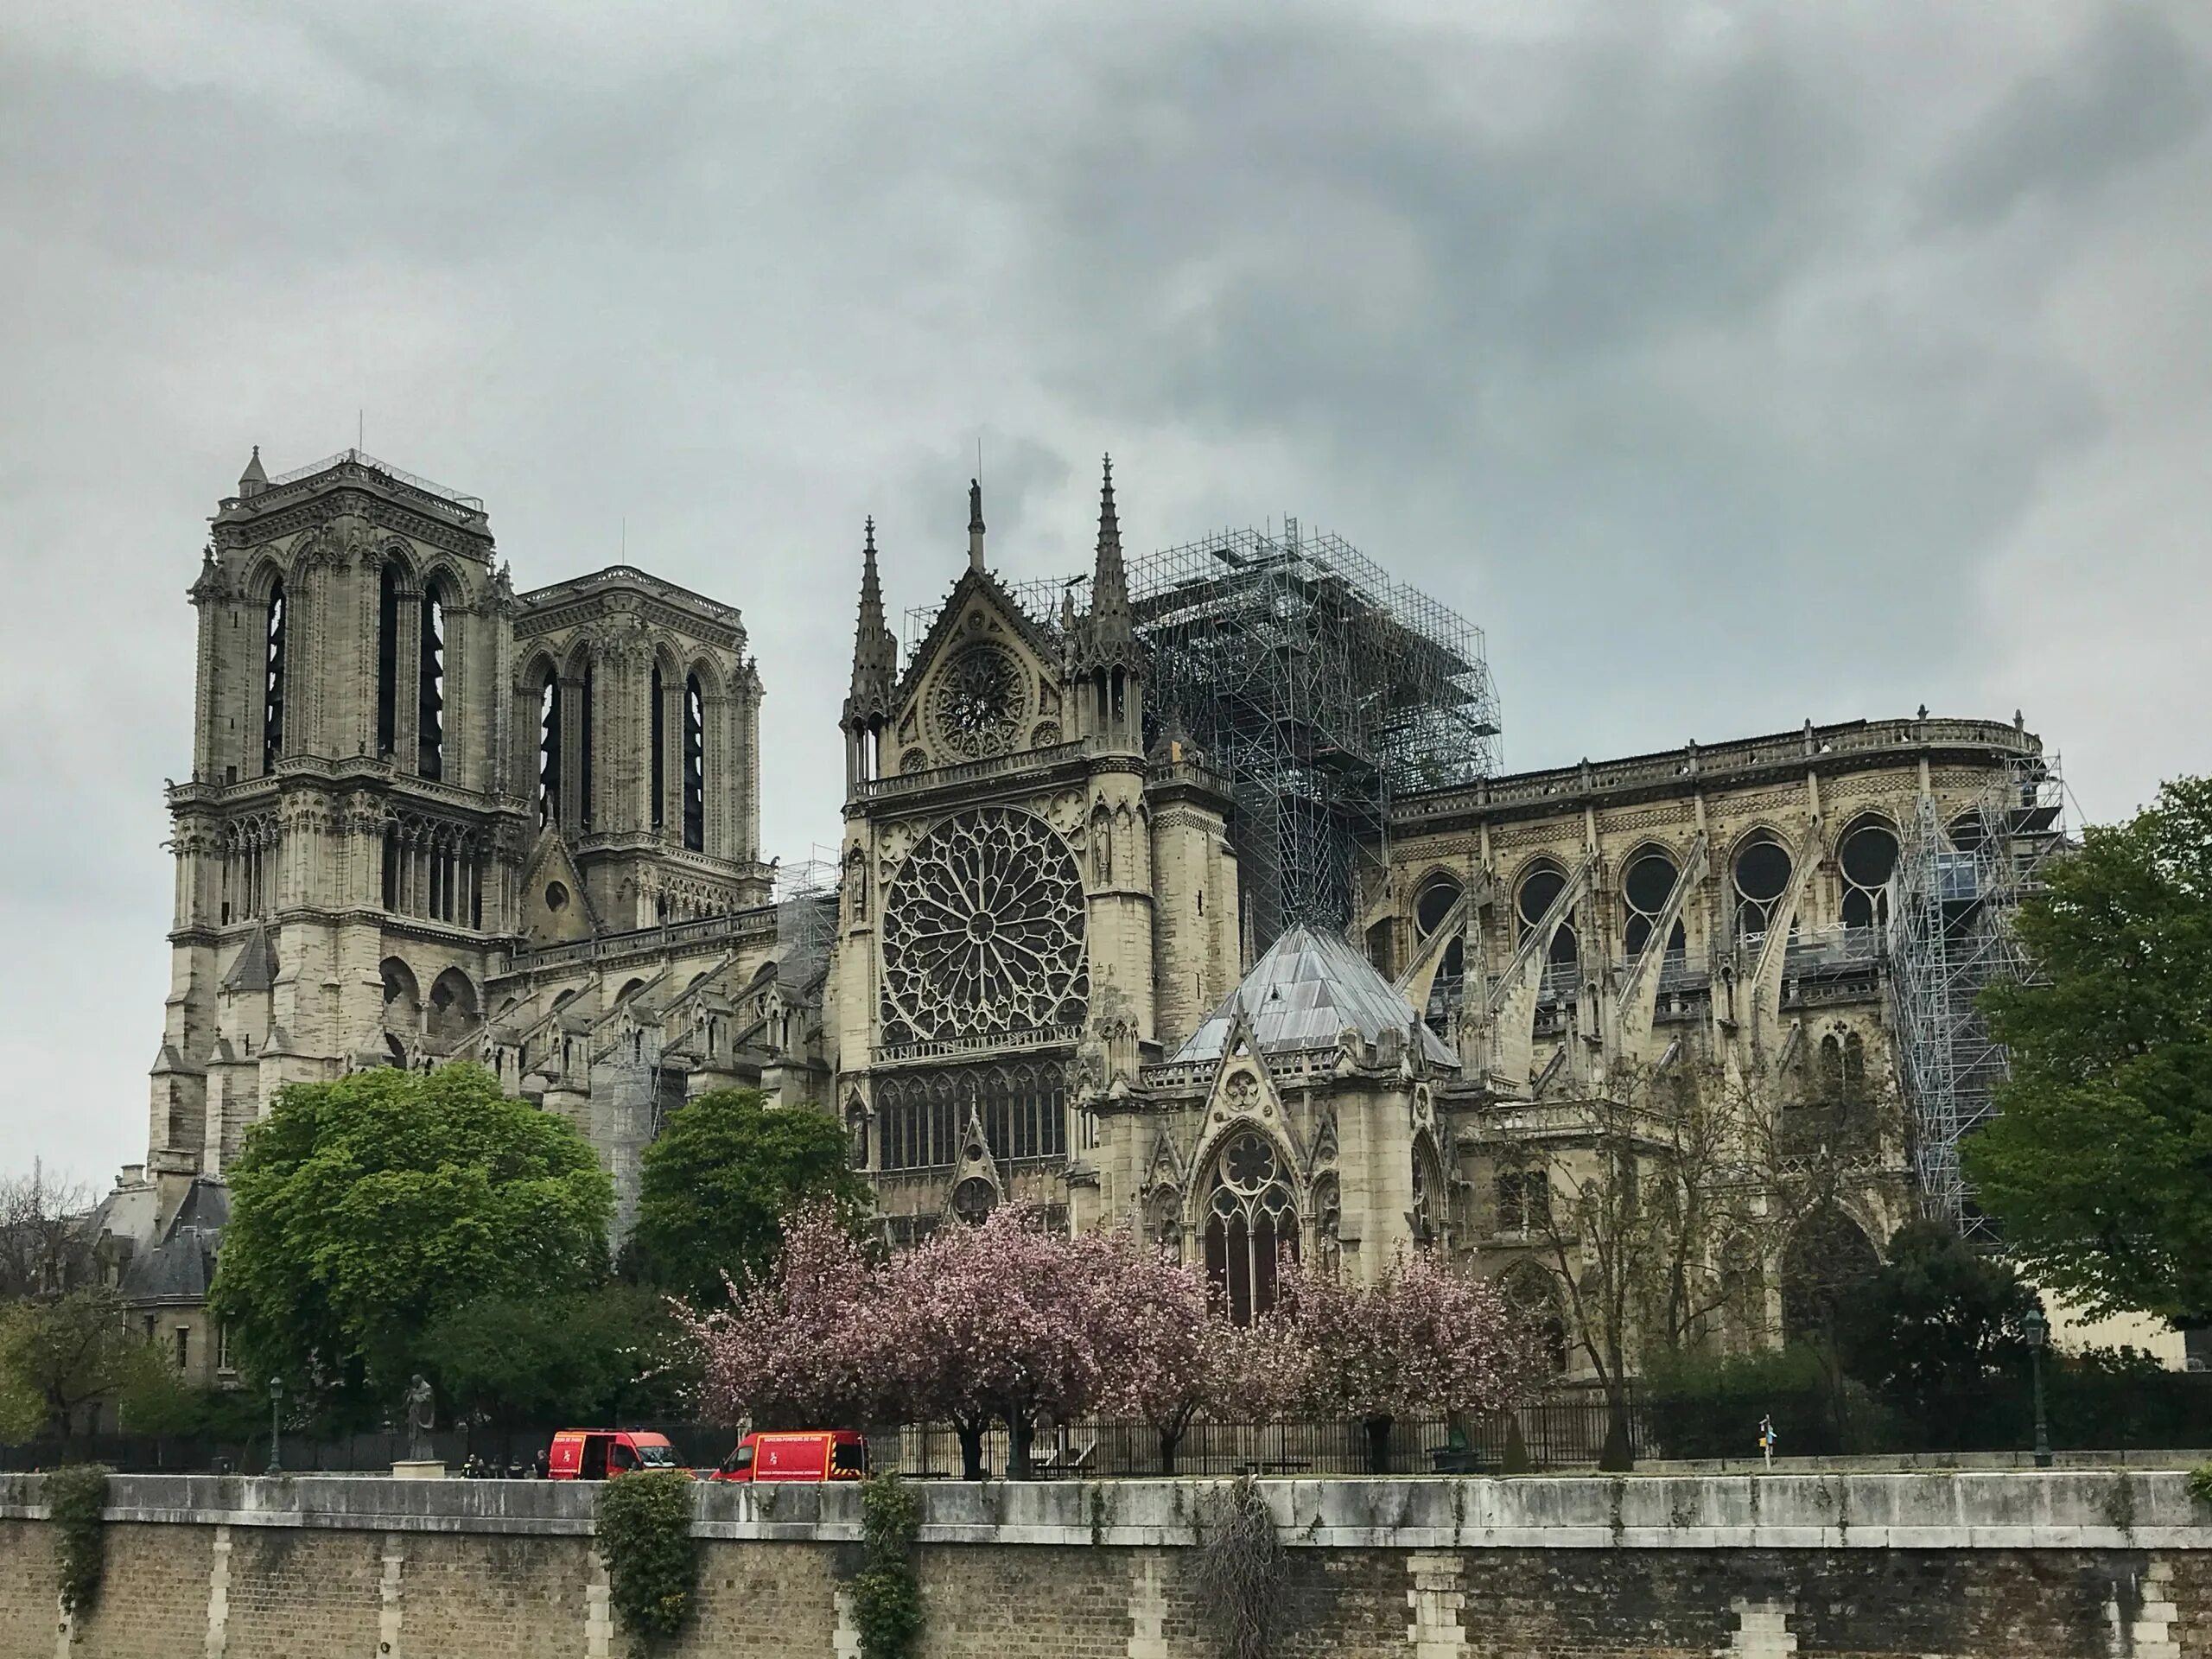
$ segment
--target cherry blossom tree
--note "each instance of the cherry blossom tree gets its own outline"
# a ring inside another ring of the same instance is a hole
[[[696,1341],[704,1363],[700,1402],[713,1419],[733,1425],[748,1418],[766,1426],[824,1427],[865,1421],[880,1410],[896,1416],[898,1403],[885,1385],[893,1380],[887,1348],[893,1335],[885,1314],[887,1275],[868,1262],[838,1212],[826,1203],[803,1206],[785,1220],[783,1248],[766,1273],[728,1282],[729,1305],[702,1315],[679,1303],[684,1325]]]
[[[1363,1287],[1302,1268],[1287,1269],[1286,1300],[1308,1357],[1306,1402],[1314,1408],[1359,1417],[1368,1433],[1370,1473],[1386,1472],[1389,1429],[1397,1418],[1431,1413],[1481,1414],[1504,1409],[1524,1394],[1541,1373],[1535,1335],[1491,1283],[1456,1271],[1434,1251],[1400,1256],[1377,1283]]]
[[[1098,1402],[1105,1411],[1145,1421],[1158,1436],[1162,1474],[1173,1474],[1177,1447],[1198,1414],[1217,1405],[1231,1370],[1223,1338],[1234,1329],[1211,1310],[1203,1274],[1196,1268],[1176,1263],[1159,1245],[1124,1228],[1079,1241],[1104,1307],[1096,1330],[1102,1377]]]
[[[947,1225],[893,1262],[884,1275],[881,1307],[889,1371],[911,1415],[950,1420],[960,1440],[965,1478],[981,1479],[983,1436],[995,1419],[1008,1427],[1010,1477],[1028,1478],[1034,1421],[1042,1411],[1064,1418],[1087,1409],[1098,1399],[1105,1376],[1098,1332],[1111,1310],[1097,1270],[1103,1244],[1048,1230],[1027,1210],[1005,1205],[975,1226]]]

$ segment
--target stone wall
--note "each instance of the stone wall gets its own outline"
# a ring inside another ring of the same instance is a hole
[[[1408,1659],[1616,1659],[1734,1653],[2212,1659],[2212,1507],[2190,1498],[2180,1473],[2070,1471],[2029,1473],[1273,1482],[1263,1486],[1288,1554],[1281,1659],[1407,1656]],[[111,1487],[105,1591],[73,1632],[58,1617],[52,1544],[35,1477],[0,1477],[0,1655],[113,1659],[206,1659],[622,1655],[629,1647],[607,1611],[605,1570],[589,1542],[594,1488],[561,1483],[118,1477]],[[926,1484],[919,1563],[928,1659],[1199,1659],[1217,1650],[1195,1581],[1194,1522],[1211,1482],[1135,1481],[1027,1485]],[[851,1657],[858,1650],[843,1586],[858,1565],[855,1489],[702,1487],[696,1503],[703,1556],[696,1616],[671,1654]]]

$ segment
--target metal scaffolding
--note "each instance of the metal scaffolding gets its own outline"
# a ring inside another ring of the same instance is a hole
[[[1910,1116],[1914,1160],[1923,1207],[1970,1238],[1991,1234],[1961,1170],[1960,1148],[1965,1139],[1995,1114],[1994,1091],[2009,1073],[2005,1052],[1992,1037],[1977,998],[1993,980],[2027,978],[2033,971],[2012,925],[2019,904],[2038,887],[2044,862],[2064,843],[2063,785],[2056,760],[2027,754],[2012,760],[1971,806],[1943,821],[1933,799],[1924,793],[1905,836],[1896,876],[1890,928],[1899,1067]]]
[[[1257,954],[1294,920],[1344,928],[1360,893],[1355,859],[1384,856],[1389,800],[1398,792],[1450,785],[1495,772],[1499,764],[1499,709],[1480,630],[1430,596],[1396,582],[1339,537],[1302,534],[1294,518],[1279,533],[1230,530],[1132,561],[1128,574],[1137,632],[1150,654],[1149,714],[1160,724],[1178,721],[1211,766],[1230,782],[1237,810],[1231,838],[1240,860],[1248,952]]]

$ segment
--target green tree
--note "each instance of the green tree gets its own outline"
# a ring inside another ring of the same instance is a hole
[[[723,1273],[741,1280],[766,1271],[782,1243],[782,1217],[807,1200],[826,1199],[856,1217],[865,1198],[864,1189],[849,1167],[845,1136],[835,1119],[814,1109],[768,1108],[755,1090],[723,1090],[704,1094],[675,1111],[641,1160],[639,1208],[626,1265],[642,1281],[687,1296],[702,1307],[724,1303]]]
[[[2186,1324],[2212,1319],[2212,779],[2171,782],[2152,807],[2123,825],[2087,830],[2082,848],[2048,866],[2047,887],[2023,906],[2016,922],[2040,982],[1993,985],[1983,999],[1995,1036],[2009,1048],[2012,1076],[1999,1095],[2002,1115],[1968,1141],[1964,1168],[2016,1256],[2037,1281],[2101,1312],[2140,1308]]]
[[[20,1440],[47,1427],[68,1436],[86,1407],[159,1383],[166,1368],[151,1345],[126,1328],[124,1307],[112,1291],[96,1287],[72,1292],[52,1301],[14,1304],[0,1309],[0,1420]]]
[[[425,1335],[441,1393],[457,1412],[507,1428],[632,1421],[675,1411],[696,1369],[665,1300],[648,1290],[612,1283],[593,1290],[550,1297],[495,1296],[474,1300],[436,1321]]]
[[[2028,1359],[2024,1322],[2037,1299],[2012,1263],[1980,1254],[1942,1224],[1919,1219],[1901,1227],[1890,1241],[1889,1260],[1846,1296],[1839,1312],[1839,1337],[1845,1369],[1892,1404],[1926,1422],[1938,1411],[1957,1408],[2004,1375],[2017,1376]]]
[[[492,1074],[475,1065],[452,1065],[425,1076],[387,1068],[280,1090],[266,1119],[250,1128],[239,1159],[229,1172],[232,1206],[210,1300],[252,1378],[276,1373],[314,1403],[357,1419],[400,1397],[413,1370],[433,1369],[425,1333],[445,1313],[483,1295],[544,1296],[588,1287],[604,1277],[613,1187],[589,1147],[564,1120],[502,1095]]]

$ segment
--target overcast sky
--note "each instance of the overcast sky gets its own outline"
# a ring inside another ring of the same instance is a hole
[[[893,609],[931,601],[963,563],[966,483],[982,437],[994,563],[1016,577],[1079,568],[1091,539],[1098,454],[1113,450],[1126,541],[1141,549],[1287,513],[1343,536],[1485,627],[1515,769],[1869,715],[2027,713],[2091,817],[2124,814],[2172,773],[2212,770],[2203,639],[2211,626],[2212,7],[2058,0],[2004,6],[1852,0],[1813,5],[1492,3],[898,5],[254,4],[0,1],[0,772],[10,832],[0,866],[0,1172],[45,1159],[101,1183],[145,1147],[146,1074],[161,1032],[172,880],[161,784],[189,768],[194,577],[208,517],[257,442],[274,472],[353,443],[483,498],[520,587],[630,560],[743,607],[762,671],[766,850],[793,858],[836,836],[842,766],[834,722],[849,660],[861,519],[876,515]]]

